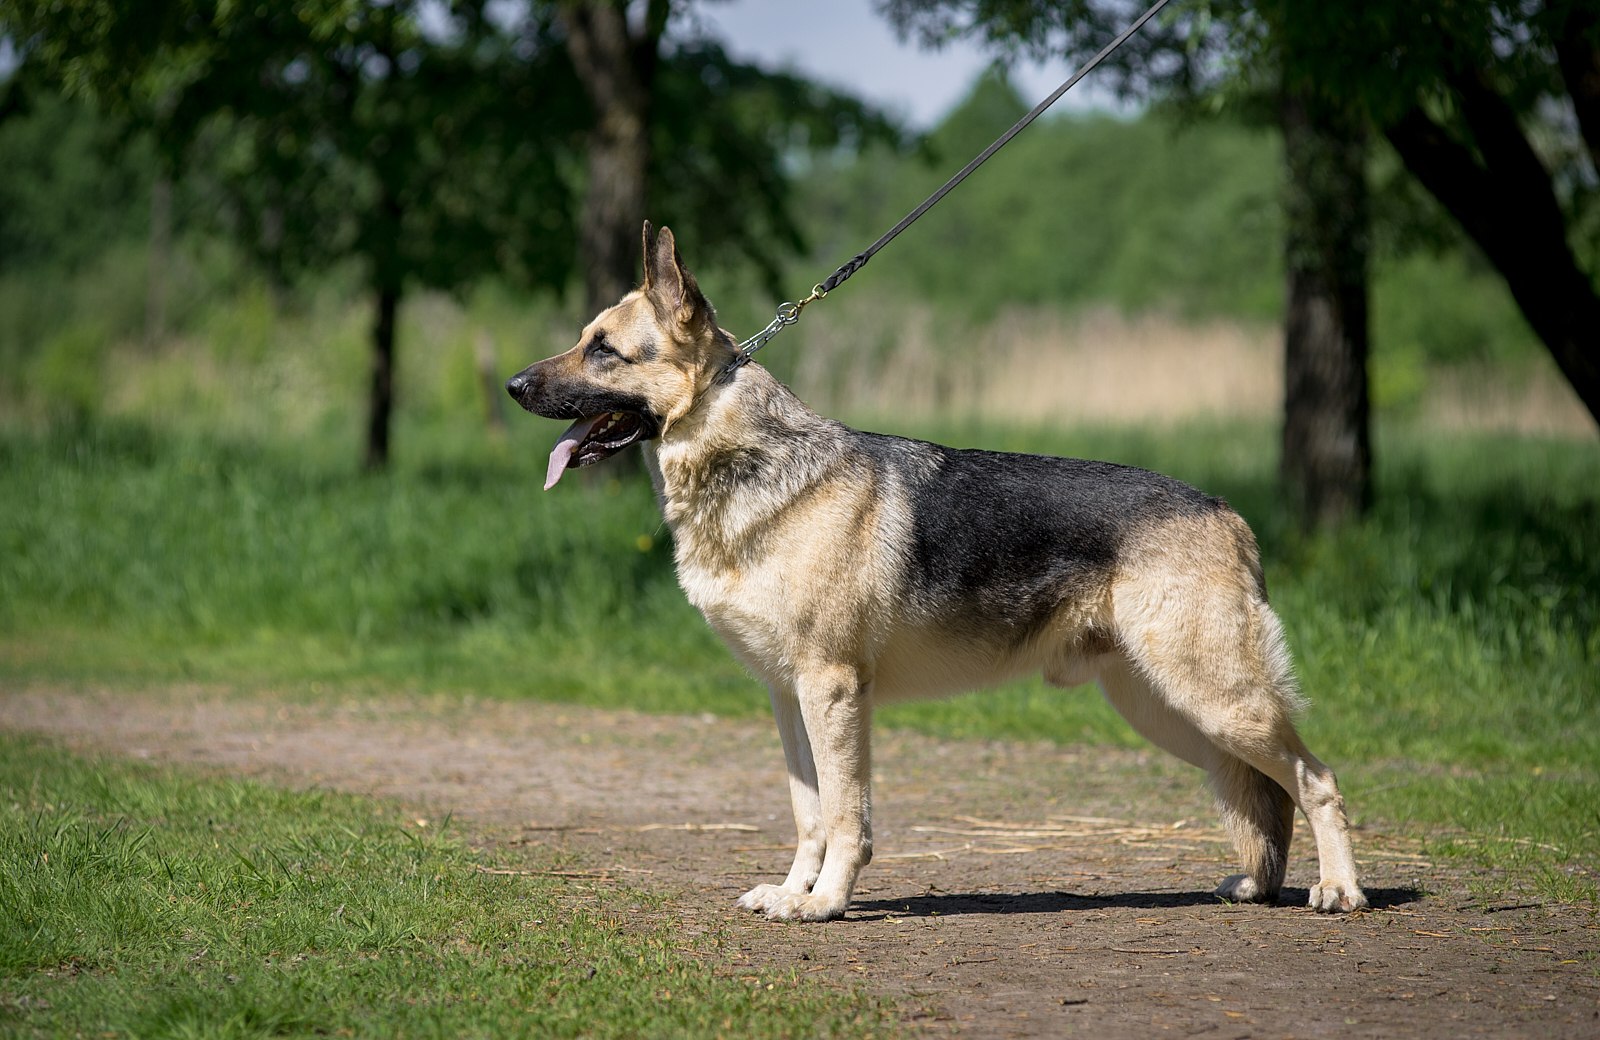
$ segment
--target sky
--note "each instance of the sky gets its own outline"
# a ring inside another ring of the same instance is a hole
[[[901,42],[886,18],[876,13],[870,0],[731,0],[697,5],[696,12],[736,57],[771,67],[791,67],[813,78],[846,89],[882,106],[916,129],[928,129],[965,96],[974,81],[994,57],[977,45],[959,41],[934,52],[921,49],[914,40]],[[1059,59],[1046,64],[1020,63],[1013,68],[1013,82],[1030,105],[1050,94],[1074,69]],[[1055,109],[1115,106],[1108,91],[1096,91],[1092,74],[1056,104]]]

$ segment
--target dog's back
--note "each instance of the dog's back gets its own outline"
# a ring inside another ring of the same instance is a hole
[[[1200,520],[1229,510],[1227,504],[1171,477],[1133,467],[1095,461],[948,447],[863,432],[854,439],[908,495],[911,521],[907,566],[908,594],[932,611],[960,610],[967,626],[992,629],[1019,643],[1032,638],[1065,602],[1093,597],[1104,590],[1130,545],[1158,528],[1191,526],[1199,537]]]

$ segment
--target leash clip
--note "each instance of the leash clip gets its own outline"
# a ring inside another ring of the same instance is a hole
[[[753,354],[764,346],[786,327],[797,323],[805,307],[827,295],[821,284],[817,284],[810,295],[797,302],[785,302],[779,305],[775,316],[769,324],[759,332],[738,344],[736,355],[725,371],[730,373],[750,361]]]

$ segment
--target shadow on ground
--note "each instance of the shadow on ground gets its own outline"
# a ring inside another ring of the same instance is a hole
[[[1210,891],[1174,892],[1128,892],[1103,895],[1081,894],[1060,891],[1023,893],[935,893],[903,899],[859,900],[851,903],[851,916],[863,920],[894,916],[926,917],[983,914],[1040,914],[1109,909],[1164,909],[1216,905],[1225,903]],[[1421,892],[1413,887],[1366,889],[1372,910],[1391,909],[1421,900]],[[1310,895],[1307,889],[1284,888],[1277,904],[1281,906],[1306,906]]]

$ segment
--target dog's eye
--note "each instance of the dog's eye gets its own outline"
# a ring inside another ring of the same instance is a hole
[[[586,348],[585,353],[587,357],[596,359],[617,358],[626,359],[602,337],[596,336]]]

